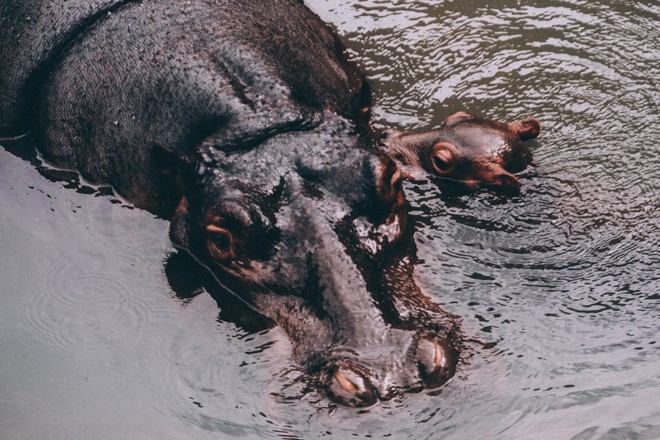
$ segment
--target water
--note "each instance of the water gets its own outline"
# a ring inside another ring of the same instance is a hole
[[[462,318],[465,335],[472,340],[458,376],[437,395],[415,394],[362,411],[342,408],[332,410],[316,394],[307,394],[291,379],[287,340],[280,332],[231,322],[232,308],[221,302],[223,314],[209,294],[175,295],[176,263],[167,235],[167,223],[126,205],[83,186],[46,180],[27,162],[0,148],[0,299],[0,439],[216,439],[220,438],[569,439],[660,439],[660,155],[659,102],[660,7],[655,1],[476,1],[308,0],[309,5],[340,32],[354,57],[373,80],[376,125],[403,129],[432,127],[455,111],[464,110],[499,120],[538,116],[544,129],[534,149],[535,164],[521,174],[522,194],[511,199],[488,193],[456,194],[428,182],[405,187],[413,206],[419,256],[418,281],[434,299]]]

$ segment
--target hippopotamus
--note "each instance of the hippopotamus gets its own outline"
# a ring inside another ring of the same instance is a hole
[[[333,401],[350,406],[368,406],[407,392],[440,387],[454,375],[461,357],[460,321],[428,298],[414,282],[415,245],[402,182],[419,171],[471,188],[482,185],[516,190],[521,184],[514,174],[530,160],[523,142],[539,135],[540,123],[531,117],[512,123],[496,122],[458,111],[439,127],[428,131],[376,131],[370,124],[371,92],[364,74],[350,61],[337,35],[299,0],[67,0],[3,0],[0,11],[0,135],[8,137],[29,133],[43,158],[55,167],[75,170],[90,183],[109,185],[128,202],[169,219],[171,243],[203,265],[223,287],[282,328],[292,342],[292,359]]]

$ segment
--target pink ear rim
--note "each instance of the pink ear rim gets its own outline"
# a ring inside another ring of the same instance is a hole
[[[443,125],[447,127],[451,127],[469,119],[473,119],[475,116],[463,111],[459,111],[447,117],[443,124]]]
[[[513,131],[519,136],[522,141],[524,141],[536,138],[540,133],[541,129],[541,125],[539,120],[532,117],[528,117],[515,122],[509,124],[509,128]]]

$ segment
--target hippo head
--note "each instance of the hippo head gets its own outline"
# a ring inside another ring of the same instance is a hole
[[[222,152],[208,140],[202,150],[171,223],[171,238],[176,247],[185,249],[212,272],[218,281],[257,311],[280,325],[291,339],[294,358],[335,401],[352,406],[367,406],[405,391],[439,387],[453,375],[457,360],[454,319],[423,295],[411,276],[414,254],[402,185],[403,174],[391,158],[363,147],[366,143],[343,121],[325,121],[312,129],[273,135],[259,146],[245,151]]]
[[[438,129],[425,132],[402,132],[394,131],[386,132],[383,142],[387,153],[404,165],[419,166],[433,175],[457,182],[468,188],[475,188],[483,184],[496,188],[508,190],[518,190],[522,184],[512,173],[523,170],[531,160],[531,154],[522,142],[538,137],[540,130],[540,122],[534,118],[527,118],[511,123],[500,122],[489,120],[463,112],[452,114]]]

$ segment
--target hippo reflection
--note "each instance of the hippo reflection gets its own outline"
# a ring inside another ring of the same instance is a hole
[[[460,355],[457,321],[423,294],[413,280],[414,251],[402,183],[409,175],[400,168],[421,169],[475,188],[481,183],[510,190],[521,185],[512,173],[523,168],[529,157],[521,142],[539,135],[539,121],[529,118],[508,125],[457,112],[442,127],[425,133],[388,132],[380,138],[369,127],[370,90],[361,72],[346,59],[342,44],[323,22],[298,0],[247,1],[211,0],[76,1],[6,0],[0,7],[0,130],[5,137],[30,132],[45,159],[58,167],[74,169],[91,182],[110,185],[133,204],[171,218],[170,237],[175,246],[186,251],[253,308],[282,327],[292,341],[294,359],[335,401],[352,406],[367,406],[400,393],[438,387],[453,376]]]

